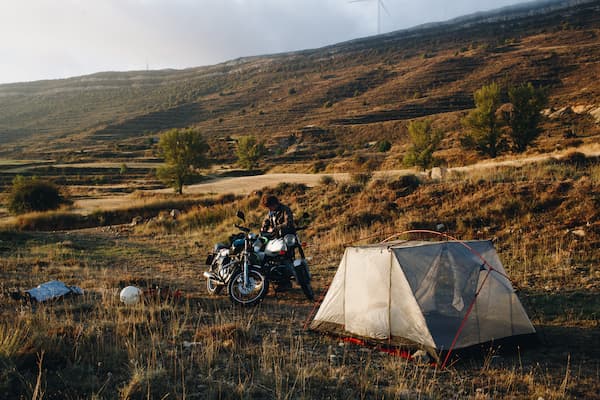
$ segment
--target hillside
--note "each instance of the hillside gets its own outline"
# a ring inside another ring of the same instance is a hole
[[[309,165],[315,161],[356,157],[358,151],[374,141],[388,139],[401,151],[406,143],[406,121],[416,118],[432,117],[437,125],[443,127],[447,138],[439,155],[449,164],[461,164],[476,157],[456,150],[456,138],[460,128],[460,117],[473,106],[472,92],[494,80],[505,86],[527,82],[549,88],[552,113],[545,124],[545,133],[536,145],[540,152],[597,140],[600,99],[600,85],[596,78],[600,73],[600,1],[545,1],[357,40],[313,50],[240,59],[217,65],[183,70],[108,72],[69,79],[0,85],[0,156],[17,159],[30,158],[70,161],[101,160],[129,160],[149,156],[153,141],[161,131],[173,127],[198,126],[211,141],[212,157],[225,162],[232,158],[230,139],[240,134],[255,134],[267,139],[274,164],[301,163]],[[385,167],[392,167],[398,154],[388,159],[373,157]],[[573,130],[577,140],[566,143],[562,135]]]

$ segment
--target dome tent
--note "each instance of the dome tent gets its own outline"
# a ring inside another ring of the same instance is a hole
[[[518,298],[494,248],[490,241],[452,241],[435,242],[413,241],[393,242],[347,248],[327,293],[310,326],[314,330],[343,333],[370,339],[382,340],[394,344],[404,344],[408,340],[422,346],[434,354],[519,335],[535,334],[535,330]]]

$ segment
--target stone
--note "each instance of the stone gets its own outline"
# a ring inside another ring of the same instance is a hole
[[[436,180],[440,180],[444,178],[448,173],[447,169],[443,167],[435,167],[431,169],[431,179]]]
[[[598,107],[590,110],[589,113],[594,119],[596,123],[600,124],[600,107]]]
[[[579,114],[584,114],[588,112],[594,106],[586,105],[575,105],[577,106],[572,106],[571,109],[574,113]]]
[[[143,218],[141,216],[137,216],[133,218],[130,224],[130,226],[136,226],[143,222]]]
[[[578,237],[583,238],[586,236],[586,233],[584,229],[575,229],[571,231],[571,235],[572,234]]]

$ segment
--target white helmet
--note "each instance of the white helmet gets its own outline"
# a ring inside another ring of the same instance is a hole
[[[134,286],[127,286],[121,290],[120,295],[120,301],[127,305],[132,305],[138,303],[142,295],[142,291],[138,288]]]

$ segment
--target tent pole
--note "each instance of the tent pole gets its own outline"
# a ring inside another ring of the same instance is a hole
[[[488,272],[486,275],[469,306],[469,307],[457,331],[452,343],[444,360],[441,366],[441,369],[444,369],[454,348],[459,337],[474,306],[478,296],[483,288],[492,270],[488,268]]]

